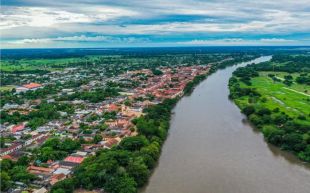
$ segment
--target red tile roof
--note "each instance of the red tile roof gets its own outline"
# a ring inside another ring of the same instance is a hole
[[[12,156],[8,155],[5,155],[1,158],[4,159],[8,159],[12,160],[13,159]]]
[[[60,174],[56,174],[51,177],[51,179],[50,184],[53,185],[59,181],[64,179],[67,177],[62,173]]]
[[[80,163],[85,159],[82,157],[69,156],[65,158],[64,161],[76,163]]]
[[[30,89],[41,87],[43,85],[36,83],[28,83],[30,84],[21,85],[24,87]]]
[[[25,127],[25,125],[23,124],[19,124],[21,125],[16,125],[12,127],[12,133],[16,133],[16,132],[24,129]]]
[[[119,109],[119,107],[118,106],[114,104],[110,104],[108,110],[111,111],[118,111]]]

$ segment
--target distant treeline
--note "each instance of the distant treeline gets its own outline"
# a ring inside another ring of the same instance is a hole
[[[220,46],[216,47],[171,47],[149,48],[72,48],[50,49],[1,49],[1,59],[38,59],[42,58],[49,59],[62,58],[79,57],[83,57],[89,55],[129,55],[136,56],[149,56],[165,54],[192,54],[215,53],[232,53],[237,52],[250,53],[264,53],[262,54],[283,53],[289,52],[291,53],[296,52],[300,53],[302,52],[306,53],[310,48],[308,47],[296,47],[292,46],[284,47],[270,47],[248,46],[225,47]]]

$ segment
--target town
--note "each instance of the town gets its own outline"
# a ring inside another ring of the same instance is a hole
[[[186,85],[199,75],[206,75],[210,69],[211,65],[195,65],[191,66],[162,67],[154,69],[144,69],[128,71],[110,78],[103,78],[94,74],[85,75],[83,70],[76,68],[66,68],[60,71],[54,71],[41,76],[47,80],[42,83],[30,82],[14,87],[12,91],[15,99],[19,97],[24,99],[22,103],[4,103],[1,112],[1,160],[9,162],[9,160],[20,162],[24,160],[27,171],[22,171],[30,175],[29,179],[17,178],[9,192],[19,192],[25,190],[37,193],[46,193],[52,185],[71,176],[74,168],[83,162],[83,160],[91,155],[95,155],[98,149],[109,149],[118,144],[127,136],[137,136],[137,130],[131,121],[145,114],[144,109],[160,103],[165,99],[171,99],[182,96]],[[55,85],[50,82],[59,81],[67,86],[60,89],[54,89]],[[92,77],[92,80],[85,83],[81,80]],[[43,93],[43,99],[35,97]],[[70,84],[66,84],[66,80],[70,80]]]

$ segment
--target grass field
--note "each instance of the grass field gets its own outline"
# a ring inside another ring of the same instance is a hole
[[[310,108],[310,86],[302,84],[298,84],[294,82],[290,87],[286,85],[281,82],[275,82],[267,75],[272,72],[260,72],[260,76],[251,79],[252,86],[248,86],[241,82],[241,87],[247,87],[256,88],[261,95],[267,99],[265,102],[257,101],[256,105],[266,107],[272,110],[272,109],[279,108],[283,112],[284,112],[292,117],[296,117],[302,115],[308,119],[307,122],[309,122]],[[241,97],[243,98],[236,99],[236,103],[240,106],[245,106],[248,102],[248,97]],[[276,76],[282,78],[289,73],[277,72]],[[291,74],[294,78],[299,74]]]
[[[69,63],[82,62],[86,62],[86,60],[91,63],[94,59],[95,60],[99,58],[96,56],[89,56],[86,58],[87,57],[81,58],[71,58],[51,59],[23,59],[14,61],[10,60],[5,60],[1,61],[0,70],[5,72],[6,70],[7,72],[14,71],[26,71],[39,69],[52,71],[56,69],[65,67]]]
[[[9,85],[8,85],[6,86],[0,86],[0,91],[10,91],[17,86]]]

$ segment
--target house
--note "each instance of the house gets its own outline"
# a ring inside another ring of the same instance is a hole
[[[119,107],[118,106],[114,104],[110,104],[109,106],[108,104],[108,109],[106,109],[110,112],[117,111],[119,110]]]
[[[0,151],[0,155],[1,157],[12,153],[22,148],[22,144],[20,143],[14,143],[14,144],[7,148],[1,148]]]
[[[46,193],[49,191],[44,187],[41,188],[34,191],[32,192],[35,193]]]
[[[77,151],[77,152],[72,155],[74,155],[78,156],[85,157],[87,156],[87,152],[83,151]]]
[[[31,165],[31,167],[30,165],[27,169],[29,173],[36,174],[50,174],[55,170],[51,168],[40,167]]]
[[[113,138],[109,138],[105,144],[104,143],[104,147],[109,149],[115,145],[117,145],[119,141],[117,139]]]
[[[26,143],[24,145],[26,146],[31,144],[35,142],[36,142],[40,144],[41,144],[48,138],[48,134],[35,134],[37,135],[33,135],[32,138],[31,138],[24,142]]]
[[[20,93],[28,91],[29,89],[25,87],[16,87],[16,93]]]
[[[14,134],[19,131],[23,130],[25,127],[25,125],[24,124],[21,124],[13,126],[11,130],[12,130],[12,134],[13,132]]]
[[[13,160],[12,156],[8,155],[5,155],[1,157],[1,160],[6,159]]]
[[[25,84],[21,86],[16,88],[16,93],[26,92],[27,91],[31,90],[35,90],[39,88],[42,88],[42,85],[37,83],[28,83],[30,84]]]
[[[4,110],[15,109],[19,108],[19,105],[17,104],[10,104],[9,103],[5,104],[2,108]]]
[[[22,87],[24,87],[30,90],[35,90],[42,87],[42,85],[37,83],[30,83],[28,84],[22,85]]]
[[[52,173],[55,175],[64,174],[66,176],[70,174],[71,172],[72,171],[66,168],[60,168],[62,167],[58,168]]]
[[[61,168],[71,169],[80,164],[77,163],[64,161],[60,161],[59,164]]]
[[[83,157],[75,156],[69,156],[67,157],[63,160],[67,162],[78,163],[78,164],[83,163],[81,162],[85,159]]]
[[[59,181],[64,180],[66,177],[66,175],[62,173],[58,174],[55,174],[51,177],[50,184],[53,185]]]

